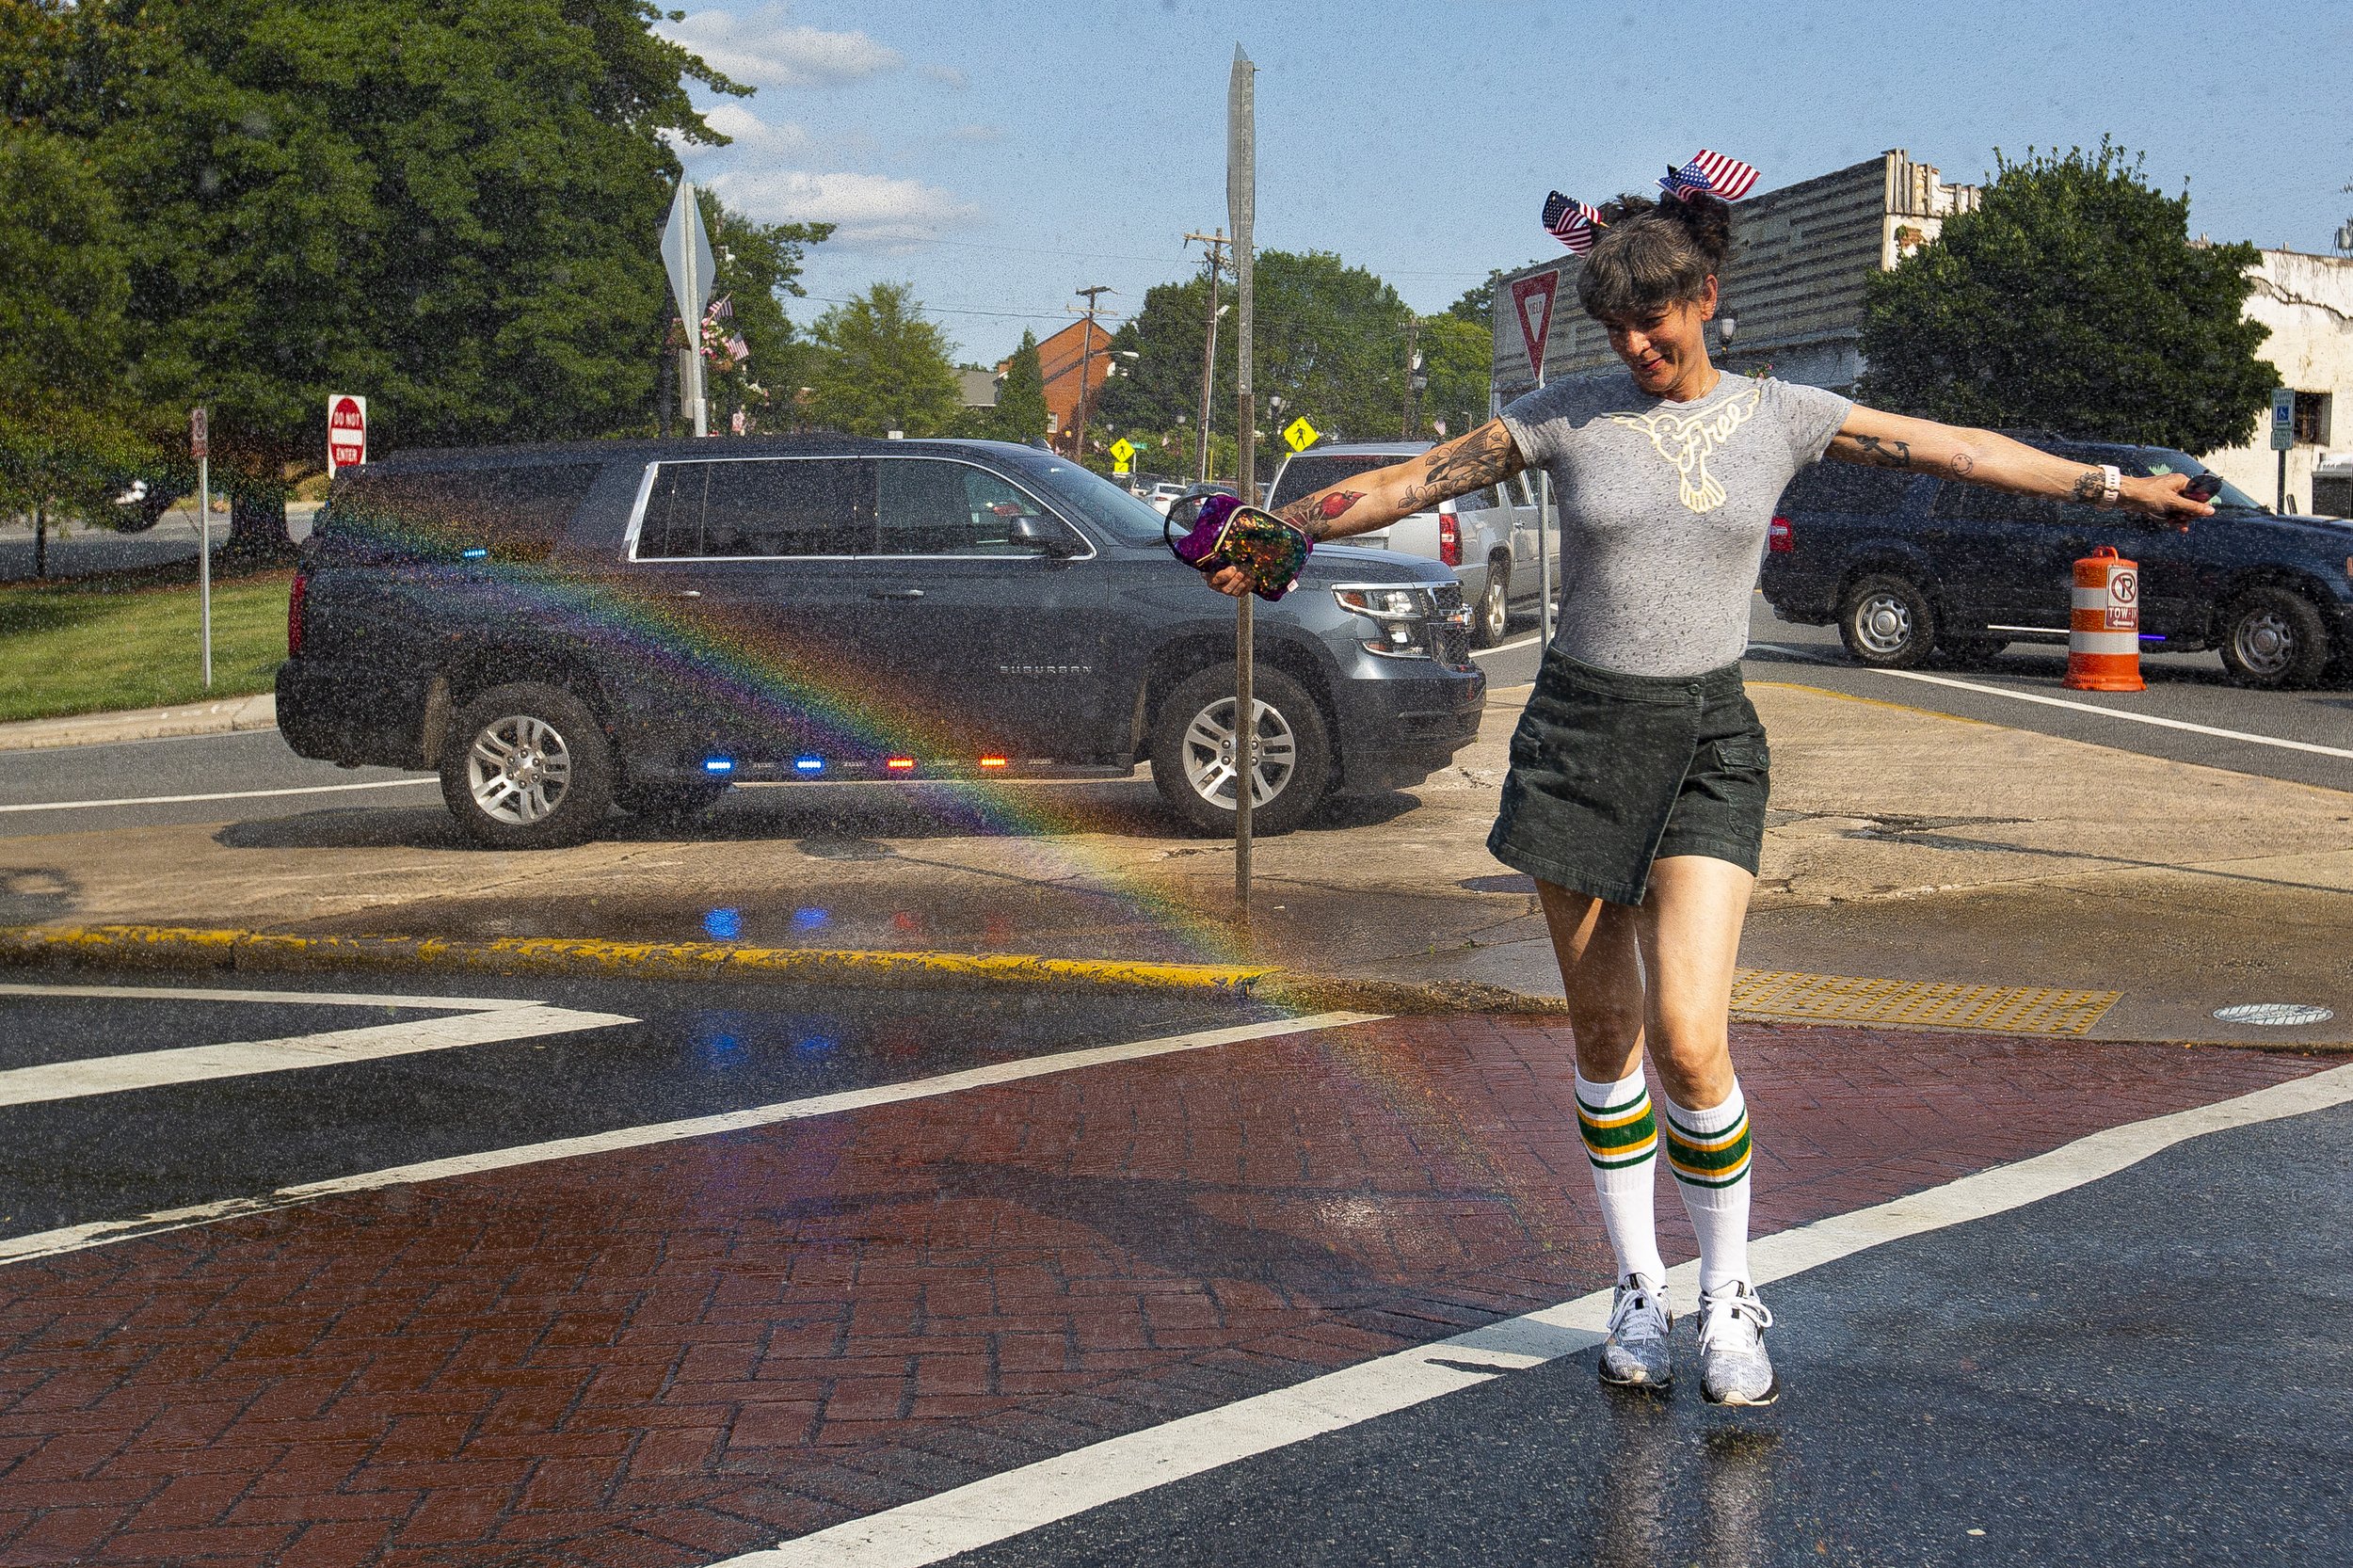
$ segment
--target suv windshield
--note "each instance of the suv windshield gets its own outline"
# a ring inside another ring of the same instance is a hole
[[[1281,472],[1262,504],[1270,511],[1338,483],[1356,474],[1399,462],[1411,454],[1401,452],[1350,456],[1304,456],[1292,458]]]
[[[1162,543],[1165,520],[1154,507],[1121,487],[1073,463],[1037,452],[1024,452],[1018,456],[1005,455],[1025,477],[1048,491],[1054,500],[1067,504],[1123,542],[1141,544]]]
[[[2203,464],[2181,453],[2161,449],[2144,449],[2140,458],[2151,477],[2179,472],[2194,476],[2209,472]],[[2227,480],[2221,480],[2219,489],[2210,498],[2211,504],[2219,508],[2268,510]]]

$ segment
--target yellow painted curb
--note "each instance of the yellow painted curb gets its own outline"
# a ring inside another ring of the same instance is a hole
[[[139,967],[241,968],[350,968],[465,969],[515,974],[559,974],[587,978],[720,980],[760,978],[822,981],[1054,983],[1164,989],[1199,989],[1241,994],[1278,971],[1271,967],[1219,966],[928,952],[747,948],[707,942],[652,943],[584,938],[506,938],[473,940],[390,936],[313,936],[134,925],[0,928],[0,957]]]

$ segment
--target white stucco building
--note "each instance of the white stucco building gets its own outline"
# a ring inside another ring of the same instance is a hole
[[[2337,425],[2338,406],[2353,398],[2353,259],[2281,250],[2263,250],[2245,312],[2272,330],[2257,353],[2279,369],[2281,384],[2296,391],[2296,445],[2287,452],[2285,488],[2290,510],[2353,518],[2353,425]],[[2204,455],[2204,461],[2255,499],[2271,505],[2280,491],[2278,453],[2270,448],[2267,418],[2249,445]]]

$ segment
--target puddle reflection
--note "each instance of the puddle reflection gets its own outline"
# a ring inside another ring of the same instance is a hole
[[[1702,1568],[1751,1568],[1769,1560],[1762,1534],[1779,1459],[1780,1433],[1770,1429],[1721,1424],[1694,1432],[1678,1424],[1669,1400],[1641,1393],[1617,1393],[1609,1396],[1610,1454],[1594,1494],[1593,1516],[1588,1523],[1595,1568],[1655,1568],[1658,1563],[1690,1561]]]

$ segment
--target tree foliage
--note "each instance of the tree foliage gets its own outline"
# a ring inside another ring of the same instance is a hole
[[[1430,440],[1461,435],[1487,418],[1492,377],[1493,336],[1485,326],[1450,312],[1421,320],[1418,338],[1429,383],[1417,401],[1419,436]],[[1446,422],[1443,432],[1436,427],[1439,420]]]
[[[1858,395],[1874,406],[1963,424],[2020,427],[2208,452],[2249,440],[2279,373],[2255,354],[2267,330],[2242,313],[2258,251],[2251,245],[2195,245],[2187,239],[2187,199],[2166,197],[2144,183],[2140,163],[2105,141],[2099,149],[2001,161],[1978,212],[1946,219],[1940,239],[1867,283],[1861,349],[1867,366]]]
[[[714,252],[714,299],[727,298],[748,352],[744,361],[709,376],[714,427],[723,427],[737,408],[744,408],[760,426],[772,429],[789,422],[793,394],[812,366],[814,347],[799,338],[784,309],[783,297],[806,294],[799,280],[805,249],[829,237],[835,225],[818,222],[763,224],[725,208],[714,193],[698,187],[696,199]],[[682,330],[675,340],[683,345]]]
[[[376,447],[584,437],[645,426],[652,403],[668,295],[655,244],[679,166],[672,140],[717,142],[687,96],[690,82],[728,94],[745,91],[648,28],[664,12],[640,0],[11,0],[0,8],[0,84],[11,121],[72,142],[115,207],[116,246],[128,285],[117,392],[158,441],[175,450],[188,404],[212,407],[216,475],[238,499],[237,532],[279,506],[288,469],[320,462],[328,392],[367,393]],[[789,287],[800,246],[823,235],[730,221],[746,336],[778,353],[790,333],[762,314],[759,273]],[[13,295],[29,281],[12,269],[0,290]]]
[[[962,400],[951,344],[940,328],[923,318],[908,284],[876,283],[864,295],[827,311],[816,322],[812,336],[822,353],[812,381],[815,416],[820,424],[855,435],[881,436],[895,428],[913,438],[942,433],[958,418]]]
[[[113,375],[124,349],[128,282],[114,204],[77,147],[61,137],[27,126],[0,123],[0,276],[30,286],[0,286],[0,515],[59,503],[85,513],[101,507],[150,454],[128,427],[133,423]]]
[[[993,439],[1025,443],[1037,440],[1046,435],[1048,416],[1041,360],[1035,332],[1025,329],[1018,346],[1006,364],[995,407],[990,410],[985,431]]]
[[[1279,424],[1303,414],[1328,436],[1377,439],[1399,431],[1404,410],[1409,309],[1389,284],[1333,253],[1267,251],[1256,258],[1254,392],[1283,399]],[[1135,350],[1141,357],[1104,392],[1097,406],[1104,430],[1170,431],[1197,420],[1202,356],[1209,303],[1207,279],[1198,277],[1148,290],[1143,309],[1114,335],[1113,348]],[[1237,422],[1234,312],[1222,319],[1211,421],[1213,429],[1233,430]]]

